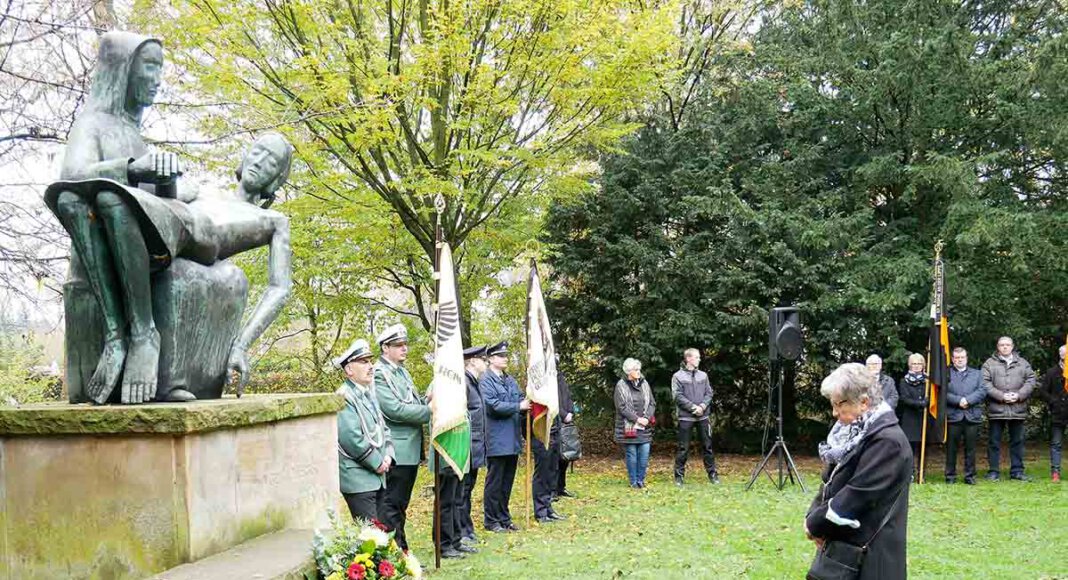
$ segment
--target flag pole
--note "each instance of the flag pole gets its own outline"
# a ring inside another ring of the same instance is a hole
[[[529,389],[530,385],[529,369],[530,361],[530,315],[531,287],[536,266],[535,262],[531,258],[531,271],[528,277],[528,283],[527,304],[525,320],[526,350],[526,366],[529,372],[526,379],[527,385],[524,395],[528,403],[525,426],[526,434],[525,443],[526,473],[524,489],[525,493],[525,527],[530,528],[531,513],[533,509],[532,487],[533,467],[531,453],[531,438],[532,434],[531,409],[529,405],[530,397]]]
[[[433,324],[436,331],[438,314],[440,290],[440,268],[442,241],[441,216],[445,208],[445,200],[443,195],[439,193],[434,199],[435,215],[435,240],[433,281],[434,279],[434,300],[432,308]],[[440,467],[441,460],[436,457],[433,445],[433,434],[429,443],[430,451],[428,456],[434,459],[434,505],[433,524],[435,551],[435,569],[440,569],[442,552],[441,539],[441,521],[440,488],[441,484]]]

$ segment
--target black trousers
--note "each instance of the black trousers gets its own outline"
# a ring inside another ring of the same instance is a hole
[[[558,462],[557,467],[557,479],[555,493],[559,495],[566,491],[566,487],[567,471],[571,463],[561,457]]]
[[[374,519],[378,519],[378,515],[381,510],[386,493],[385,488],[379,488],[378,490],[358,493],[343,493],[343,496],[349,509],[351,515],[354,520],[363,520],[369,522]]]
[[[535,518],[546,518],[552,513],[552,495],[557,483],[557,471],[559,460],[559,444],[550,443],[548,449],[538,438],[531,438],[531,448],[535,464],[532,485],[534,512]]]
[[[404,550],[408,549],[405,533],[406,513],[418,472],[418,465],[394,465],[387,474],[387,488],[386,495],[380,515],[380,521],[391,530],[395,531],[395,539],[399,547]]]
[[[1000,449],[1003,430],[1008,430],[1010,443],[1010,474],[1015,476],[1024,474],[1023,458],[1024,454],[1024,420],[1002,420],[990,419],[989,424],[988,458],[990,473],[1000,473]]]
[[[507,526],[512,523],[509,507],[509,501],[516,474],[518,455],[488,457],[487,462],[488,466],[483,498],[484,510],[484,526],[488,529],[499,526]]]
[[[708,418],[697,421],[690,421],[680,420],[678,424],[677,447],[674,468],[674,476],[681,479],[684,475],[686,462],[688,457],[692,431],[696,427],[700,437],[704,465],[707,475],[711,477],[717,473],[714,454],[712,447],[712,440]]]
[[[948,423],[947,428],[946,462],[945,471],[945,478],[951,479],[956,477],[958,448],[962,440],[964,445],[964,478],[975,478],[977,473],[976,466],[976,450],[979,427],[978,423],[960,421]]]
[[[471,516],[472,506],[471,498],[478,478],[478,469],[472,468],[465,476],[463,480],[460,492],[461,496],[460,505],[458,512],[461,537],[475,538],[474,524]]]
[[[462,482],[450,468],[440,474],[439,502],[441,525],[440,535],[442,548],[458,548],[462,535],[460,529],[460,502],[462,498]],[[433,539],[433,517],[431,523],[431,536]]]

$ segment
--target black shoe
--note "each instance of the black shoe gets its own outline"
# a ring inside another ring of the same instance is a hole
[[[567,517],[559,514],[555,512],[551,512],[548,517],[556,521],[562,521],[567,519]]]
[[[507,533],[512,531],[506,527],[499,525],[494,526],[485,528],[487,531],[493,533]]]
[[[1000,477],[999,473],[995,472],[989,472],[986,476],[986,480],[997,482],[995,481],[1000,481]]]
[[[709,477],[709,481],[713,484],[717,484],[717,485],[721,483],[717,473],[712,473]]]
[[[577,497],[572,493],[565,489],[556,493],[556,497],[560,497],[573,498]]]
[[[546,517],[539,517],[535,518],[538,523],[541,524],[549,524],[554,523],[557,521],[556,520],[548,516],[544,516]]]
[[[945,480],[946,484],[954,484],[958,481],[956,477],[946,477]]]
[[[465,544],[462,542],[454,548],[460,552],[467,554],[471,554],[478,553],[479,550],[471,546]]]
[[[684,485],[684,481],[682,477],[680,477],[676,476],[674,480],[676,486],[681,487]]]
[[[442,548],[441,557],[445,559],[461,559],[467,557],[464,553],[452,547],[447,547],[443,549]]]
[[[1031,477],[1025,474],[1016,474],[1010,476],[1010,479],[1018,481],[1028,482],[1033,481]]]
[[[973,477],[966,477],[963,482],[967,485],[976,485],[976,479]]]
[[[512,531],[518,531],[521,529],[513,523],[511,522],[510,522],[504,525],[504,526],[507,530]]]
[[[461,544],[472,546],[477,545],[477,537],[473,535],[469,536],[461,537]]]

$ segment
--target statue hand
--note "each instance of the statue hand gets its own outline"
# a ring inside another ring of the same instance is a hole
[[[173,182],[182,172],[178,157],[175,153],[161,152],[153,152],[144,155],[130,163],[128,167],[128,181],[134,185],[138,183],[150,183],[157,184]]]
[[[238,374],[238,381],[236,389],[236,394],[239,399],[241,397],[249,379],[249,367],[247,355],[245,350],[235,346],[231,350],[227,366],[228,376],[228,383],[232,382],[229,379],[230,372],[234,372]]]

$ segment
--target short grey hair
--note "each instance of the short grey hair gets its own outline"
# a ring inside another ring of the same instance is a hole
[[[997,343],[998,344],[1005,340],[1009,341],[1009,343],[1013,344],[1014,347],[1015,345],[1014,341],[1011,337],[1007,336],[1003,336],[998,338]]]
[[[908,358],[908,364],[912,364],[914,362],[918,362],[926,364],[926,359],[924,355],[920,353],[912,353]]]
[[[883,361],[882,359],[879,355],[875,354],[871,354],[866,360],[866,364],[879,363],[881,364]]]
[[[629,374],[630,371],[635,370],[639,370],[643,367],[640,361],[634,358],[628,358],[623,361],[622,367],[624,374]]]
[[[837,399],[859,404],[866,399],[872,408],[882,402],[882,395],[879,383],[872,374],[868,372],[865,366],[859,363],[847,363],[840,366],[828,375],[822,382],[820,391],[823,396],[829,400]]]

